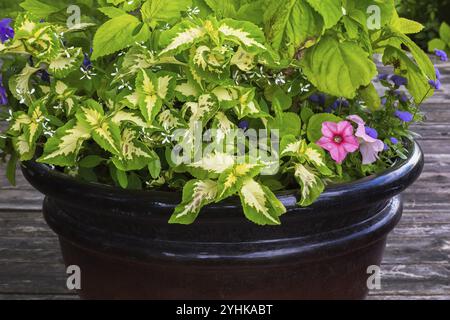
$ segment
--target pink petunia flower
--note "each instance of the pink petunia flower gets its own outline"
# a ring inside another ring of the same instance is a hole
[[[359,145],[358,140],[353,134],[353,128],[349,121],[342,121],[338,123],[330,122],[324,122],[322,125],[322,131],[323,137],[317,141],[317,145],[330,152],[331,157],[340,165],[346,157],[348,153],[354,152],[358,149]]]
[[[360,153],[361,151],[363,161],[361,162],[364,164],[371,164],[377,161],[379,152],[383,151],[385,147],[383,141],[370,136],[367,132],[364,120],[360,117],[356,115],[351,115],[346,118],[354,122],[358,125],[357,131],[355,135],[359,138],[360,146]]]

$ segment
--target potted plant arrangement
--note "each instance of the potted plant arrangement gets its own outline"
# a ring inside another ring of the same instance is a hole
[[[7,162],[7,175],[12,184],[18,160],[29,183],[45,194],[44,217],[58,235],[66,265],[78,265],[82,271],[81,298],[247,298],[251,299],[344,298],[364,298],[367,293],[368,266],[380,264],[387,235],[400,219],[403,204],[399,194],[419,176],[423,166],[423,155],[408,126],[423,119],[418,106],[439,87],[439,74],[427,55],[406,35],[421,31],[422,25],[398,16],[393,0],[175,0],[79,0],[68,10],[65,1],[27,0],[20,4],[24,11],[0,21],[1,85],[0,89],[1,117],[8,124],[0,138],[0,157]],[[378,74],[373,54],[381,54],[383,64],[393,66],[393,74]]]

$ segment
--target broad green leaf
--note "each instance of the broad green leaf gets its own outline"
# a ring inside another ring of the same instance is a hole
[[[425,28],[422,24],[415,21],[404,18],[400,18],[396,13],[394,18],[390,26],[399,32],[405,34],[415,34],[420,32]]]
[[[204,127],[214,116],[219,109],[220,108],[219,103],[215,95],[211,94],[204,94],[199,97],[198,102],[187,102],[183,108],[182,112],[184,113],[188,110],[190,110],[191,114],[189,121],[190,125],[192,125],[196,122],[201,122]]]
[[[343,15],[342,4],[341,0],[306,0],[324,19],[325,26],[327,29],[333,27],[340,20]]]
[[[275,1],[271,2],[271,8],[265,18],[266,22],[265,30],[268,36],[268,40],[274,49],[278,50],[284,57],[293,58],[297,51],[309,40],[316,38],[322,34],[324,26],[323,18],[304,0],[289,0],[285,1]]]
[[[255,68],[256,64],[255,59],[255,55],[251,54],[247,52],[241,47],[239,47],[238,51],[234,54],[230,62],[232,64],[230,65],[235,65],[241,70],[245,72],[248,72]]]
[[[279,225],[280,221],[279,217],[286,212],[285,208],[272,192],[269,188],[260,184],[251,178],[244,182],[244,183],[239,191],[239,193],[245,216],[251,221],[259,225]]]
[[[165,22],[170,21],[175,18],[179,18],[181,16],[181,12],[186,11],[192,4],[192,0],[179,0],[175,1],[157,0],[147,0],[142,6],[141,11],[144,22],[148,24],[153,27],[155,26],[157,22]]]
[[[439,34],[440,34],[440,38],[449,46],[450,46],[450,26],[445,22],[443,22],[440,27]]]
[[[150,34],[147,25],[142,25],[138,18],[128,14],[125,14],[114,18],[101,25],[94,36],[93,45],[94,50],[92,56],[92,60],[96,60],[100,57],[111,54],[128,47],[135,43],[147,40]],[[141,28],[137,34],[134,33],[141,24]]]
[[[408,82],[407,87],[412,96],[413,96],[416,103],[421,103],[425,99],[433,94],[434,91],[429,84],[426,76],[418,66],[401,50],[391,46],[388,46],[385,50],[383,56],[383,63],[386,65],[392,65],[399,66],[397,71],[404,73],[403,75],[407,78]]]
[[[371,83],[366,87],[362,88],[360,91],[360,95],[363,100],[367,106],[371,111],[375,111],[379,109],[381,106],[381,100],[379,95],[373,83]]]
[[[157,117],[157,118],[159,125],[167,131],[171,131],[171,130],[182,126],[183,124],[182,120],[177,113],[173,110],[167,109],[160,113]]]
[[[34,68],[27,64],[22,71],[18,74],[11,77],[9,81],[9,87],[11,92],[17,100],[30,106],[32,98],[33,94],[32,95],[33,90],[30,86],[30,80],[31,76],[37,72],[40,68]]]
[[[111,117],[111,121],[115,124],[119,125],[119,126],[125,123],[129,122],[134,124],[141,128],[146,128],[148,127],[147,123],[145,123],[141,117],[134,112],[122,110],[121,110],[117,112]]]
[[[210,180],[191,180],[184,186],[182,203],[176,207],[174,212],[170,218],[169,223],[174,224],[190,224],[194,222],[203,206],[213,202],[217,194],[217,182]]]
[[[299,184],[301,188],[300,192],[301,198],[298,204],[302,206],[309,206],[321,195],[325,188],[325,186],[323,182],[313,169],[306,165],[298,164],[295,167],[295,178]]]
[[[433,39],[428,42],[428,51],[432,53],[437,49],[440,50],[444,50],[447,48],[447,44],[443,41],[440,39]]]
[[[80,160],[79,165],[80,167],[87,168],[94,168],[101,164],[101,163],[105,161],[105,159],[97,155],[89,155]]]
[[[362,86],[367,86],[377,73],[376,65],[369,56],[357,43],[349,41],[344,41],[340,42],[332,36],[325,36],[314,46],[306,50],[305,56],[300,62],[304,72],[307,77],[320,91],[331,95],[343,97],[351,99],[355,97],[357,89]]]
[[[274,118],[269,120],[267,126],[270,130],[278,129],[280,136],[288,135],[292,135],[296,136],[300,135],[301,129],[301,120],[299,115],[295,113],[291,112],[285,112],[280,115],[278,115]]]
[[[231,58],[231,54],[230,50],[225,47],[214,48],[212,49],[206,46],[202,45],[196,48],[195,47],[191,49],[191,54],[190,65],[194,72],[207,81],[212,82],[216,82],[220,83],[229,79],[230,75],[230,71],[228,66]]]
[[[43,19],[48,17],[48,16],[61,10],[61,5],[58,6],[58,7],[50,5],[41,1],[37,0],[25,0],[24,2],[20,3],[20,6],[26,10],[26,11],[39,18]]]
[[[237,13],[237,9],[236,8],[240,5],[239,0],[205,0],[206,4],[211,8],[218,18],[233,18],[235,17]]]
[[[222,172],[219,177],[218,182],[218,192],[216,202],[218,202],[235,194],[241,189],[244,182],[249,178],[253,178],[258,175],[261,171],[262,165],[255,163],[237,163]]]
[[[56,131],[55,135],[48,140],[44,146],[44,154],[36,161],[44,163],[61,166],[74,166],[76,163],[78,155],[84,141],[88,140],[91,136],[91,131],[90,127],[81,122],[78,122],[73,119]]]
[[[123,10],[115,7],[102,7],[97,9],[111,19],[114,18],[127,14],[126,11]]]

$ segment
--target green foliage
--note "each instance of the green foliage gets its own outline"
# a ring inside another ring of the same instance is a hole
[[[429,41],[428,44],[428,51],[433,53],[436,49],[445,51],[450,54],[450,27],[447,23],[443,22],[440,27],[439,30],[439,38],[435,38]]]
[[[13,183],[16,161],[36,160],[84,181],[108,184],[127,189],[158,189],[183,191],[182,201],[173,212],[169,223],[190,224],[198,217],[203,207],[234,196],[240,199],[244,215],[258,225],[279,225],[286,210],[273,192],[285,189],[299,188],[299,206],[312,205],[329,184],[354,180],[386,169],[406,152],[402,143],[393,143],[390,137],[405,138],[410,136],[407,123],[395,115],[401,110],[419,121],[418,104],[433,93],[430,81],[437,80],[434,67],[428,57],[407,35],[419,32],[423,25],[397,15],[393,0],[255,0],[186,0],[174,1],[152,0],[79,0],[72,3],[81,7],[80,25],[69,27],[66,0],[26,0],[0,11],[13,19],[14,37],[0,44],[2,102],[7,97],[9,105],[0,108],[0,120],[8,121],[8,128],[0,137],[0,159],[8,161],[7,176]],[[350,152],[344,161],[337,163],[331,151],[320,140],[328,134],[323,125],[347,126],[349,136],[354,137],[357,125],[346,118],[356,115],[378,132],[379,138],[390,149],[377,153],[376,161],[366,165],[362,152]],[[229,140],[260,129],[278,135],[281,150],[271,150],[279,144],[271,140],[266,147],[270,157],[252,153],[250,139],[245,139],[241,149]],[[384,64],[394,66],[396,74],[407,78],[407,83],[397,84],[385,77],[380,83],[387,88],[382,103],[373,83],[378,71],[372,58],[374,53],[382,53]],[[367,24],[373,17],[368,9],[372,4],[381,7],[380,24]],[[197,143],[193,137],[197,129],[210,134],[210,140]],[[448,45],[448,29],[444,25],[440,35]],[[410,95],[405,97],[398,91],[404,84]],[[279,169],[266,176],[266,170]],[[180,157],[172,156],[180,150]]]

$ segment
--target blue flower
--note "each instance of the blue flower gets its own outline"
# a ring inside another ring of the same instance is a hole
[[[319,94],[313,94],[309,97],[309,101],[310,101],[314,103],[318,104],[322,106],[324,106],[326,101],[326,95],[321,93],[317,93]]]
[[[381,103],[382,105],[386,105],[387,101],[387,98],[386,97],[382,97],[381,99]]]
[[[390,138],[391,143],[395,145],[399,143],[397,142],[399,142],[397,138],[393,137]]]
[[[41,80],[47,83],[50,83],[50,74],[45,70],[41,70],[39,71],[39,75],[41,79]]]
[[[88,54],[86,53],[84,53],[83,66],[84,69],[87,70],[92,68],[92,63]]]
[[[408,102],[408,96],[403,92],[396,90],[395,89],[394,94],[400,101],[404,103]]]
[[[9,39],[13,39],[15,34],[14,31],[14,30],[10,25],[13,19],[7,18],[4,19],[0,20],[0,40],[3,44],[4,43]]]
[[[6,90],[3,86],[3,81],[1,73],[0,76],[0,105],[7,105],[8,103],[7,95]]]
[[[376,129],[369,127],[366,126],[365,128],[366,134],[374,139],[378,139],[378,133]]]
[[[249,128],[249,122],[245,120],[241,121],[240,121],[238,125],[239,128],[245,131],[246,130]]]
[[[436,76],[437,80],[441,80],[441,74],[439,70],[435,64],[434,68],[435,67]]]
[[[439,57],[441,61],[446,62],[448,61],[448,57],[445,51],[437,49],[435,49],[435,53],[437,57]]]
[[[440,81],[438,78],[435,82],[434,80],[429,80],[429,84],[437,90],[440,90],[442,86]]]
[[[405,78],[401,76],[397,75],[392,75],[390,78],[391,81],[398,87],[402,86],[402,85],[406,86],[408,84],[408,80]]]
[[[410,112],[397,110],[395,112],[395,116],[399,118],[401,121],[406,122],[411,122],[413,120],[413,116]]]
[[[390,149],[388,145],[385,143],[384,144],[384,151],[388,151]]]
[[[388,80],[389,76],[389,74],[379,74],[378,76],[378,80]]]

